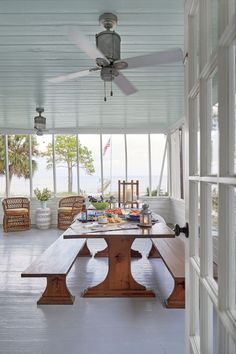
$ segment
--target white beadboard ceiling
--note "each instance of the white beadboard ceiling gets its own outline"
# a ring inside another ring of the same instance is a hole
[[[103,30],[98,21],[99,15],[105,12],[114,12],[118,17],[118,24],[115,30],[121,37],[121,58],[125,58],[178,47],[183,49],[184,35],[184,0],[51,0],[0,0],[0,132],[27,132],[33,129],[33,119],[36,114],[35,108],[42,105],[45,109],[44,115],[47,119],[47,129],[51,132],[128,132],[161,132],[172,126],[183,117],[184,81],[183,63],[158,66],[154,68],[126,70],[125,75],[138,89],[137,93],[127,97],[113,85],[114,95],[104,102],[103,82],[97,73],[71,81],[58,84],[47,83],[48,78],[89,68],[94,66],[94,61],[90,59],[77,47],[69,41],[66,34],[70,26],[78,26],[95,44],[95,34]]]

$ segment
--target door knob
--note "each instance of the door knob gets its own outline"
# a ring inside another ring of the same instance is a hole
[[[186,238],[190,237],[189,236],[189,226],[187,222],[184,227],[181,228],[178,224],[175,224],[173,231],[174,231],[176,236],[178,236],[181,234],[179,233],[184,233]]]

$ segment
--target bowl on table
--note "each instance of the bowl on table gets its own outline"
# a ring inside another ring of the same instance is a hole
[[[95,210],[104,210],[108,208],[109,207],[109,203],[107,202],[94,202],[90,203],[97,209]]]
[[[130,214],[127,216],[127,220],[130,221],[139,222],[140,220],[140,215],[136,215]]]

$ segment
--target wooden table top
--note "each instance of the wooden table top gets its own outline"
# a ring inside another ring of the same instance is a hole
[[[108,236],[110,237],[123,236],[128,236],[138,238],[174,238],[175,234],[165,223],[159,222],[155,224],[150,228],[144,228],[138,227],[136,223],[126,222],[120,225],[110,224],[102,225],[99,231],[88,229],[88,224],[83,224],[79,222],[75,222],[64,232],[63,236],[65,239],[82,238],[86,237],[87,238],[104,238]]]

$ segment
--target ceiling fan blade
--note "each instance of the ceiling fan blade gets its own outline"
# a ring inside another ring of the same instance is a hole
[[[138,91],[132,84],[124,75],[119,72],[119,74],[114,80],[115,83],[125,95],[130,95],[136,93]]]
[[[71,42],[72,42],[76,45],[90,57],[91,59],[102,58],[108,63],[106,64],[110,64],[109,60],[105,57],[93,43],[80,31],[75,27],[73,27],[69,30],[68,35],[68,36]]]
[[[87,76],[93,72],[99,70],[100,70],[101,69],[97,68],[98,67],[86,70],[76,72],[51,78],[47,80],[48,82],[53,83],[59,83],[75,79],[79,77]]]
[[[148,67],[155,66],[163,64],[173,63],[181,61],[183,61],[183,53],[181,48],[178,48],[174,49],[165,51],[152,53],[145,55],[123,59],[122,58],[122,62],[126,62],[128,65],[127,69],[130,69],[142,67]]]

